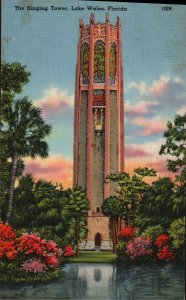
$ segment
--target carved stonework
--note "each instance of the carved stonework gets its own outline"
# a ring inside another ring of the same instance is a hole
[[[114,28],[114,38],[117,39],[118,29],[116,28]]]
[[[93,12],[90,17],[90,24],[94,25],[95,23],[95,18]]]
[[[105,91],[103,90],[94,90],[93,105],[94,107],[101,106],[105,106]]]
[[[88,26],[84,26],[81,30],[81,38],[85,38],[89,36],[90,34],[90,27]]]
[[[95,37],[100,36],[105,36],[106,32],[105,27],[105,25],[103,25],[100,23],[98,23],[98,24],[94,26],[94,35]]]
[[[84,24],[82,17],[79,21],[79,27],[82,28],[83,28]]]
[[[115,39],[117,39],[117,28],[114,26],[110,25],[110,35]]]
[[[103,109],[101,108],[95,108],[94,111],[94,117],[95,127],[95,131],[100,133],[102,131],[103,127],[103,120],[104,116]]]

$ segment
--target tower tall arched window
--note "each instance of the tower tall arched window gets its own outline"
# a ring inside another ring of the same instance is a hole
[[[84,44],[82,47],[81,52],[81,70],[82,78],[82,82],[84,85],[88,85],[89,79],[89,46],[88,44]]]
[[[110,46],[109,61],[109,72],[110,84],[113,85],[115,84],[116,78],[116,44],[114,43],[113,42]]]
[[[94,82],[97,83],[101,83],[105,82],[105,47],[103,42],[101,41],[97,41],[94,48]]]

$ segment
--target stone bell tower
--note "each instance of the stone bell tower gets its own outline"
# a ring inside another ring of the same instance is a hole
[[[110,196],[115,194],[115,189],[112,183],[106,184],[105,179],[109,174],[124,171],[124,127],[123,98],[123,78],[122,57],[121,34],[121,26],[119,16],[115,25],[110,24],[108,14],[104,23],[95,23],[94,15],[91,13],[89,25],[85,25],[82,19],[80,19],[79,27],[80,27],[79,33],[78,50],[76,70],[75,109],[74,122],[74,186],[78,185],[86,189],[87,197],[90,202],[90,209],[88,219],[88,235],[87,240],[83,247],[90,250],[96,246],[105,249],[111,247],[111,235],[109,223],[109,218],[102,215],[101,210],[101,206],[104,200]]]

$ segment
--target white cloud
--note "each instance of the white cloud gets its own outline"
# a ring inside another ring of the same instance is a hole
[[[41,108],[42,108],[44,114],[47,115],[54,113],[60,110],[60,109],[64,109],[65,111],[69,108],[70,109],[72,109],[74,105],[74,95],[69,95],[68,91],[64,90],[60,90],[59,88],[55,87],[51,87],[47,89],[46,88],[43,92],[43,96],[39,99],[35,99],[33,103]]]

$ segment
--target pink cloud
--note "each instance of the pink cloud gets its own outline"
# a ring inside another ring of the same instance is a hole
[[[144,115],[148,113],[149,112],[149,108],[155,106],[156,106],[160,103],[159,102],[155,101],[154,102],[150,101],[142,101],[136,104],[133,104],[133,105],[128,101],[126,101],[125,108],[125,112],[132,115]]]
[[[157,160],[153,162],[149,162],[149,168],[153,168],[159,172],[160,173],[165,175],[163,176],[169,176],[171,175],[169,171],[167,169],[166,163],[166,159],[161,159]]]
[[[160,148],[163,143],[164,145],[164,138],[160,138],[162,139],[158,139],[154,142],[146,142],[142,144],[131,144],[125,145],[125,171],[132,175],[134,171],[135,168],[142,167],[154,168],[157,172],[157,176],[159,177],[167,176],[174,177],[172,173],[167,170],[166,164],[167,156],[160,156],[159,153]],[[155,180],[157,180],[157,177],[152,177],[154,178],[147,178],[149,183]]]
[[[146,167],[155,169],[157,173],[157,176],[155,177],[148,177],[144,180],[149,183],[150,183],[157,180],[159,177],[163,177],[166,176],[174,178],[174,174],[168,171],[166,165],[166,159],[161,158],[159,155],[155,155],[157,156],[149,157],[150,158],[146,157],[140,159],[130,158],[125,160],[125,172],[126,172],[132,175],[133,173],[134,175],[134,169],[140,167]]]
[[[149,89],[150,94],[152,94],[154,96],[160,96],[166,91],[168,87],[168,83],[170,82],[170,78],[166,76],[161,76],[159,80],[158,81],[154,81],[152,85]]]
[[[152,135],[157,133],[162,132],[165,130],[166,126],[166,122],[161,119],[160,117],[156,117],[149,119],[144,118],[140,117],[138,118],[134,118],[132,121],[135,125],[143,127],[143,128],[139,133],[140,135],[145,136]]]
[[[45,90],[44,90],[42,98],[35,100],[34,101],[35,105],[39,107],[43,110],[43,113],[46,117],[46,115],[50,115],[54,113],[56,113],[60,110],[61,110],[65,111],[69,109],[73,109],[74,101],[74,97],[73,95],[69,95],[67,91],[63,91],[58,89],[59,88],[50,88]]]
[[[146,157],[150,155],[150,153],[144,149],[142,149],[137,145],[126,145],[125,150],[125,158],[130,158],[130,157],[134,158],[139,157],[137,158]]]
[[[26,173],[33,173],[35,178],[38,179],[43,178],[49,181],[60,183],[66,188],[71,187],[72,185],[72,180],[73,166],[72,161],[63,157],[59,156],[51,156],[48,158],[43,160],[39,158],[33,160],[29,158],[25,160],[26,165],[25,172]]]

